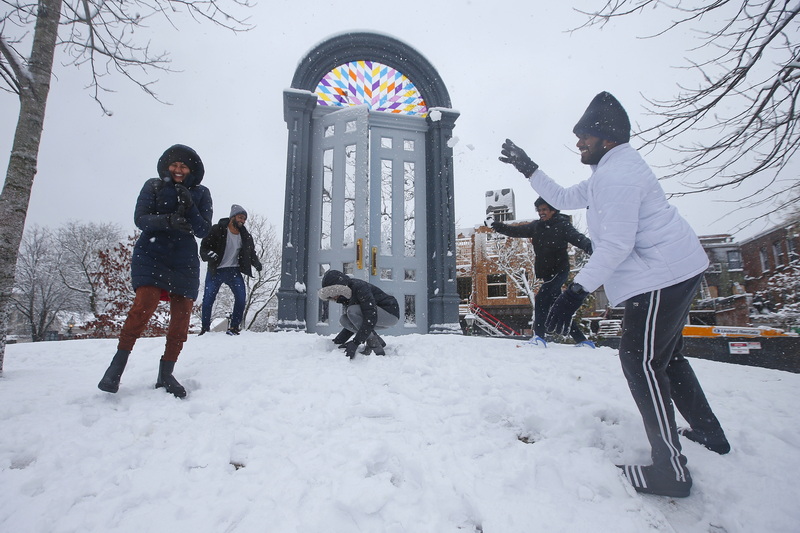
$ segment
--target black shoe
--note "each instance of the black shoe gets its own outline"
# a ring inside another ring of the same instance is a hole
[[[207,328],[202,328],[198,334],[198,336],[201,336],[210,330]]]
[[[710,435],[702,431],[689,428],[678,428],[678,433],[690,440],[698,443],[710,450],[721,455],[727,454],[731,449],[729,443],[724,435]]]
[[[155,387],[158,388],[164,387],[167,392],[179,398],[184,398],[187,394],[185,389],[176,379],[172,374],[174,369],[175,363],[174,361],[168,361],[160,360],[159,372]]]
[[[235,335],[239,335],[240,333],[240,329],[238,328],[229,328],[226,333],[228,335],[234,336]]]
[[[658,468],[653,465],[646,466],[636,465],[617,465],[623,472],[625,476],[637,492],[678,498],[689,497],[692,481],[688,469],[683,465],[681,474],[677,473],[672,467]]]
[[[121,376],[124,370],[131,351],[122,350],[118,350],[115,354],[110,365],[98,385],[99,389],[106,392],[113,393],[118,392]]]

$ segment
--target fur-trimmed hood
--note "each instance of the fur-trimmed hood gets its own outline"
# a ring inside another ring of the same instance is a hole
[[[318,292],[319,298],[322,300],[327,300],[336,301],[341,296],[348,300],[352,297],[352,291],[347,285],[331,285],[326,287],[322,287]]]

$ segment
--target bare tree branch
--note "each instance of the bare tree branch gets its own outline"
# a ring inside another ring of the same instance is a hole
[[[597,12],[579,11],[587,16],[586,22],[576,30],[593,26],[603,27],[612,20],[658,8],[668,8],[676,17],[661,30],[643,38],[658,38],[682,26],[693,29],[699,36],[700,44],[689,51],[698,57],[682,67],[699,75],[700,83],[696,86],[679,86],[677,96],[664,100],[646,97],[650,114],[656,118],[655,124],[644,128],[636,134],[646,147],[664,146],[678,156],[662,179],[675,179],[688,190],[672,194],[678,196],[722,190],[734,190],[746,183],[757,183],[757,193],[744,191],[734,199],[738,208],[758,208],[767,216],[798,201],[800,182],[787,167],[800,148],[800,135],[797,124],[800,71],[800,3],[795,0],[722,0],[695,3],[694,7],[687,7],[685,2],[669,2],[662,0],[610,0]],[[704,30],[699,27],[704,25],[717,24],[716,29]]]

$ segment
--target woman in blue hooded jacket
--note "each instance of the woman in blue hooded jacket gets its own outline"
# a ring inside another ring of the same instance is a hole
[[[160,300],[168,300],[170,304],[170,317],[164,354],[161,358],[156,386],[180,398],[185,397],[186,391],[172,374],[175,363],[187,337],[191,310],[199,290],[200,264],[196,239],[205,237],[210,230],[213,213],[210,190],[201,184],[204,174],[204,166],[198,154],[188,146],[176,144],[165,151],[157,162],[158,177],[146,181],[138,197],[133,220],[141,234],[134,247],[131,266],[132,285],[136,295],[120,334],[117,351],[109,367],[98,386],[103,391],[114,393],[118,391],[121,376],[134,345],[145,329]]]

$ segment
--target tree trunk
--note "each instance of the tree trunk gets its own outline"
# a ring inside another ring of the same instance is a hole
[[[39,0],[37,18],[27,73],[19,74],[20,90],[20,111],[14,138],[5,182],[0,198],[0,376],[3,368],[11,295],[13,291],[17,257],[23,233],[36,167],[52,73],[52,69],[62,4],[62,0]]]

